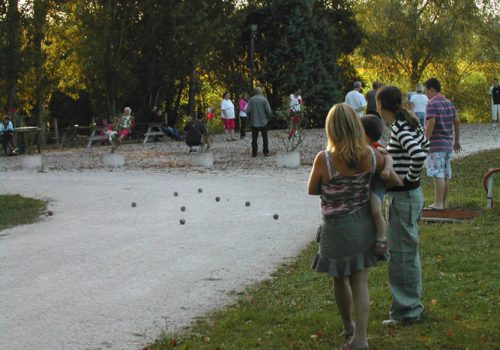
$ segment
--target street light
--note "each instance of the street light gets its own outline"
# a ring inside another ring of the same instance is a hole
[[[253,92],[254,84],[253,86],[254,80],[254,51],[255,49],[254,44],[256,36],[257,28],[257,24],[252,24],[250,25],[251,35],[250,58],[250,85]]]

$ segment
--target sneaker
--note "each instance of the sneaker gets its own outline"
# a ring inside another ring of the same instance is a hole
[[[387,319],[389,320],[385,320],[381,323],[385,326],[396,326],[401,324],[401,321],[393,319]]]
[[[408,325],[421,321],[421,317],[408,317],[410,318],[405,318],[401,320],[391,319],[385,320],[381,323],[384,324],[382,325],[389,326]]]

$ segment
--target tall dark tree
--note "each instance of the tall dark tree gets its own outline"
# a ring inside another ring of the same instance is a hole
[[[14,108],[17,109],[18,105],[17,88],[18,90],[18,80],[20,73],[20,57],[21,47],[20,40],[21,28],[20,24],[21,16],[18,7],[18,0],[8,0],[6,22],[5,28],[7,33],[7,43],[6,47],[7,53],[5,61],[5,69],[7,84],[7,109],[10,110]]]
[[[314,10],[315,0],[274,0],[269,2],[267,6],[250,11],[248,15],[248,22],[258,23],[259,27],[256,49],[256,75],[258,79],[265,88],[273,108],[281,107],[283,103],[283,97],[287,96],[298,88],[302,89],[305,102],[309,109],[310,116],[315,124],[321,124],[330,106],[339,100],[340,77],[337,67],[338,52],[335,46],[334,33],[331,26],[323,17],[318,16]]]
[[[47,16],[50,4],[48,0],[39,0],[34,2],[33,19],[33,61],[35,80],[35,98],[34,115],[40,128],[40,139],[42,144],[45,144],[46,124],[45,113],[46,87],[47,83],[45,77],[43,69],[45,58],[44,52],[42,50],[42,41],[44,40],[47,22]]]

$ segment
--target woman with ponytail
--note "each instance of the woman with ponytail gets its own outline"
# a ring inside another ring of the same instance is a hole
[[[421,270],[419,251],[419,232],[418,223],[424,204],[423,194],[420,185],[420,176],[430,146],[417,117],[412,113],[402,107],[402,94],[399,88],[392,86],[384,86],[378,92],[376,98],[378,114],[390,125],[391,133],[391,138],[387,149],[393,158],[393,168],[403,181],[404,187],[388,188],[386,193],[389,200],[388,242],[390,256],[388,264],[389,274],[389,283],[392,295],[392,304],[390,312],[390,319],[384,321],[384,325],[395,325],[401,323],[410,323],[419,320],[424,310],[421,300],[422,287]]]
[[[328,141],[326,150],[317,153],[309,179],[308,186],[309,195],[321,195],[321,211],[323,218],[320,239],[320,249],[312,267],[317,271],[326,273],[333,277],[334,295],[343,323],[342,337],[347,341],[342,349],[368,349],[367,334],[367,327],[370,303],[368,291],[368,268],[377,265],[375,251],[376,231],[370,208],[370,182],[373,175],[383,169],[384,161],[381,155],[368,146],[362,124],[355,111],[346,104],[336,104],[329,112],[326,120],[325,129]]]

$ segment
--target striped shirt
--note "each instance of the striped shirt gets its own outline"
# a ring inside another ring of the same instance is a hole
[[[388,189],[388,191],[404,191],[414,189],[420,187],[420,176],[429,148],[429,142],[425,137],[423,130],[419,125],[416,130],[412,130],[406,121],[396,120],[391,126],[391,138],[387,150],[393,159],[393,167],[397,174],[403,179],[404,187],[397,187]]]
[[[446,152],[451,153],[453,149],[453,130],[455,118],[457,118],[457,113],[454,104],[443,96],[441,95],[435,95],[428,103],[426,109],[426,120],[434,119],[435,123],[431,138],[430,139],[430,152]]]

